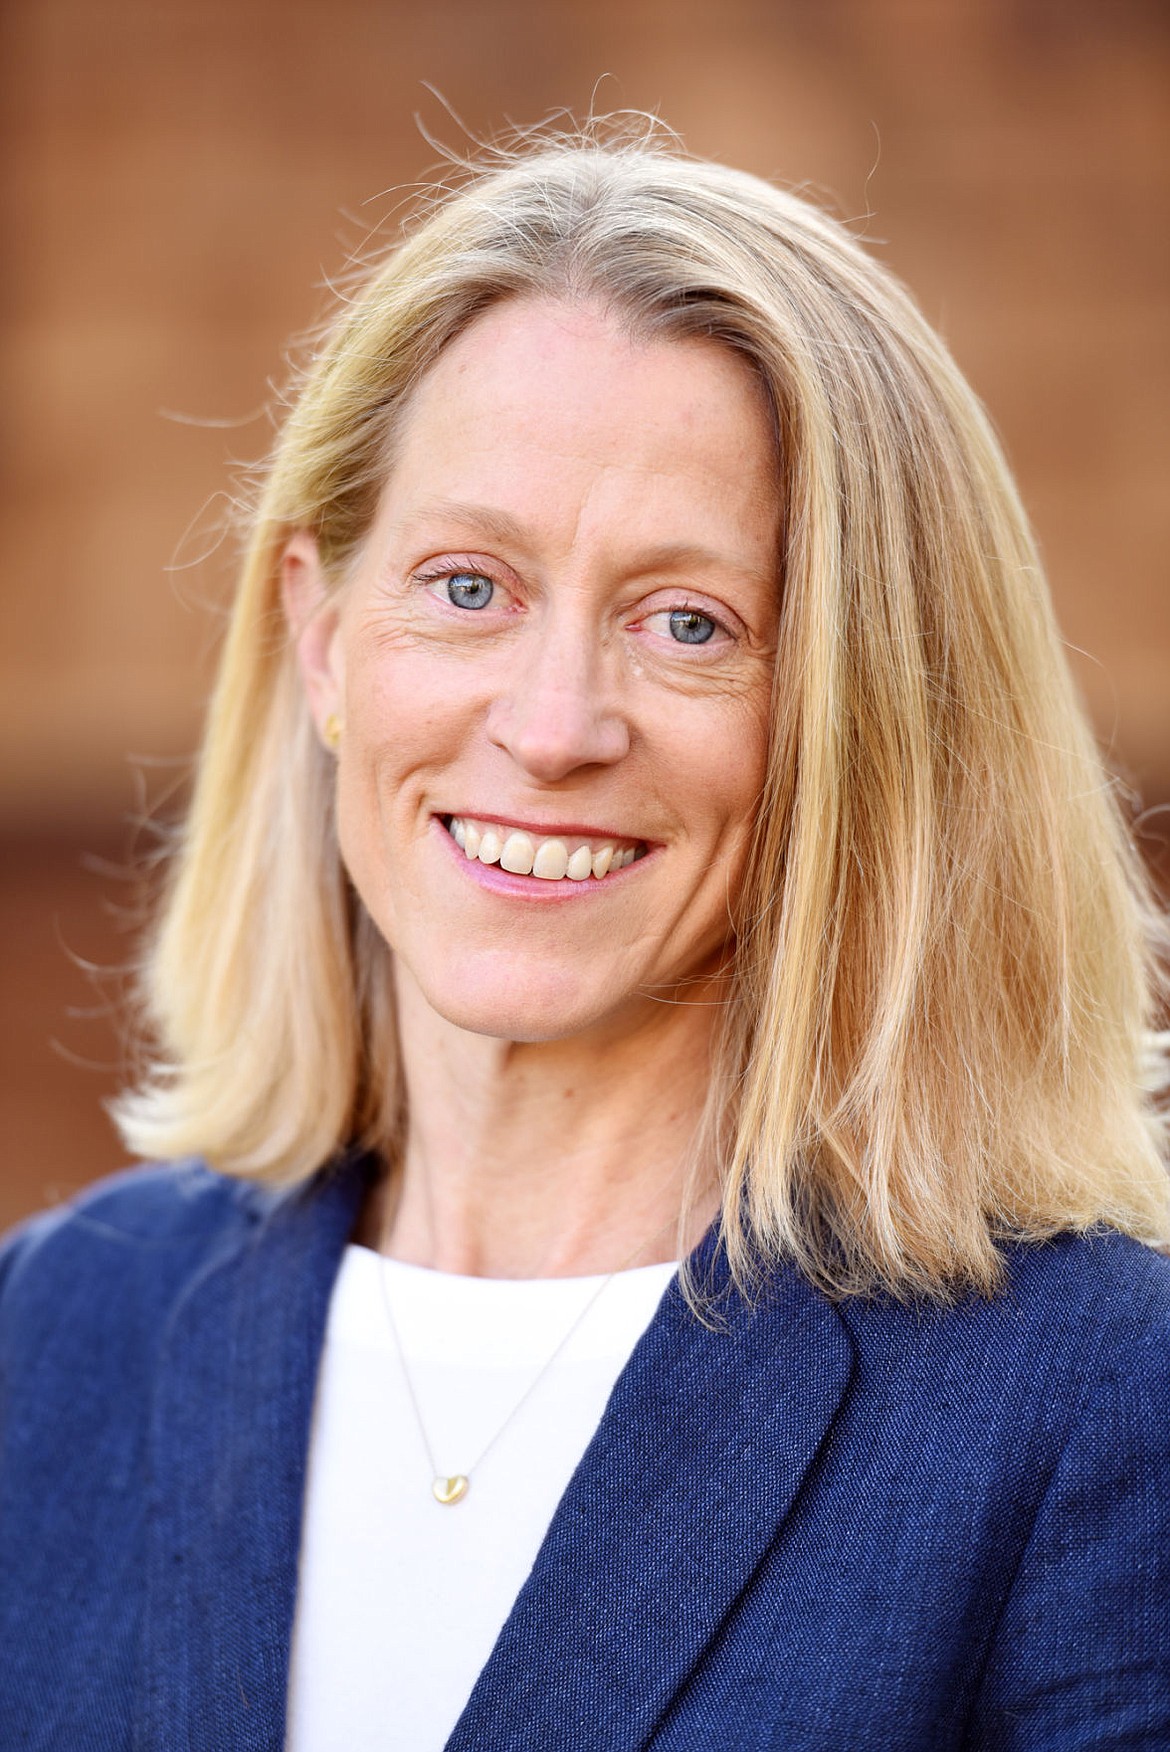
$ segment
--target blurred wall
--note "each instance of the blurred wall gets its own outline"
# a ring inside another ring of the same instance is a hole
[[[528,0],[204,0],[6,0],[0,15],[3,232],[0,351],[4,467],[0,498],[0,906],[6,972],[0,1114],[5,1150],[0,1219],[72,1188],[120,1158],[98,1104],[120,1075],[121,1039],[96,996],[76,959],[105,966],[126,960],[132,940],[119,917],[135,893],[114,878],[141,786],[159,796],[193,750],[232,561],[221,529],[233,465],[263,456],[271,434],[264,412],[288,337],[321,314],[326,280],[393,206],[392,191],[437,160],[419,125],[459,148],[462,131],[423,84],[430,82],[476,135],[565,106],[655,109],[700,151],[821,194],[911,286],[995,416],[1037,527],[1081,684],[1104,742],[1150,803],[1170,801],[1170,499],[1164,485],[1170,442],[1169,24],[1156,5],[992,0],[570,0],[555,7]]]

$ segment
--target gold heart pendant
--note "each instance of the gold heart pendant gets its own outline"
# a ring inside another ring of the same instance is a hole
[[[452,1505],[460,1501],[468,1493],[469,1481],[465,1475],[455,1475],[450,1477],[438,1477],[433,1480],[432,1493],[438,1503],[445,1505]]]

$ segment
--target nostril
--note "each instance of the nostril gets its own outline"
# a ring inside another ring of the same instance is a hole
[[[612,764],[622,758],[630,746],[627,726],[616,715],[560,709],[536,715],[530,707],[521,714],[500,715],[490,730],[494,740],[510,754],[515,761],[534,776],[549,783],[583,766]]]
[[[592,674],[593,666],[579,661],[549,660],[529,670],[494,700],[487,721],[488,734],[525,769],[543,780],[554,780],[584,765],[611,764],[622,757],[630,742],[626,722]]]

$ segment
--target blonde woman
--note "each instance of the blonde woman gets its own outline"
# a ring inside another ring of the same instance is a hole
[[[1156,1747],[1170,1743],[1170,1424],[1168,1188],[1150,1096],[1158,919],[1067,673],[1027,526],[985,416],[909,298],[839,225],[788,193],[618,129],[527,143],[434,195],[343,308],[296,390],[256,510],[189,819],[143,979],[157,1060],[119,1115],[141,1167],[25,1227],[3,1255],[0,1741],[41,1748],[749,1749]]]

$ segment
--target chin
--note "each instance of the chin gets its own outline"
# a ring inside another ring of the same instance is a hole
[[[429,1005],[450,1024],[471,1033],[515,1042],[540,1043],[577,1036],[610,1019],[622,1005],[621,984],[584,976],[581,969],[544,967],[528,970],[511,956],[506,966],[477,967],[474,961],[437,978],[434,969],[418,982]]]

